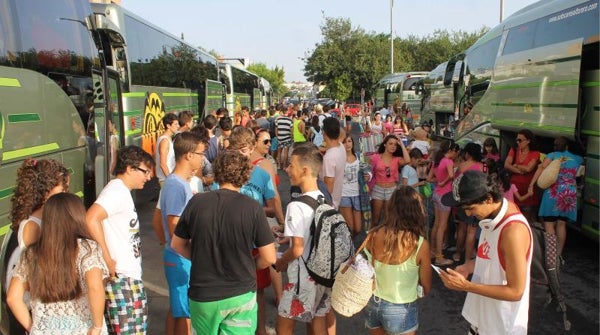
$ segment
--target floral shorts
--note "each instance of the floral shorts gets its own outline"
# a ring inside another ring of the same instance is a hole
[[[316,283],[309,275],[303,262],[296,260],[289,264],[287,273],[289,282],[284,286],[283,293],[278,309],[278,315],[287,318],[303,322],[310,322],[316,317],[323,317],[331,310],[331,288],[326,287]]]

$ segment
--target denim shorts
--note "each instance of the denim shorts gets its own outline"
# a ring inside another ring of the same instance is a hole
[[[417,301],[404,304],[398,304],[392,303],[377,297],[373,296],[363,312],[365,317],[365,325],[368,329],[383,328],[386,333],[391,335],[402,334],[414,331],[418,329],[418,306]]]
[[[381,200],[386,201],[390,200],[391,197],[396,189],[396,186],[394,186],[386,188],[375,184],[371,192],[371,198],[375,200]]]
[[[435,193],[434,192],[432,199],[433,199],[434,207],[440,211],[445,212],[450,212],[452,208],[444,205],[441,201],[443,195]]]
[[[355,211],[361,211],[360,196],[342,196],[340,202],[339,207],[350,207]]]

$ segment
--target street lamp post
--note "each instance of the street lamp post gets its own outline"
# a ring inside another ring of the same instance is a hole
[[[394,55],[393,57],[394,52],[393,51],[394,47],[393,36],[393,4],[394,0],[390,0],[390,73],[394,73],[393,59]]]

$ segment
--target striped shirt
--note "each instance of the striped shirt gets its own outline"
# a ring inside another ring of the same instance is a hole
[[[277,131],[277,138],[279,142],[282,142],[291,140],[292,130],[292,125],[293,123],[292,119],[286,116],[280,116],[275,120]]]

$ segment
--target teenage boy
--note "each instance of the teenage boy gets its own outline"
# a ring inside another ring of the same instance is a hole
[[[281,301],[278,307],[277,334],[282,335],[292,335],[296,321],[310,323],[314,334],[327,334],[325,315],[331,310],[331,289],[321,285],[312,280],[301,257],[307,258],[310,250],[310,229],[314,215],[314,210],[308,205],[298,201],[293,201],[288,204],[285,221],[284,236],[291,238],[291,245],[277,261],[275,266],[278,271],[286,271],[289,282],[285,287]],[[303,194],[316,199],[324,195],[318,190],[317,181],[318,175],[323,163],[323,159],[316,146],[309,144],[298,146],[292,153],[290,164],[286,169],[292,185],[299,186]]]
[[[166,178],[173,170],[176,162],[175,161],[172,138],[179,130],[179,121],[177,116],[173,113],[168,113],[163,116],[162,122],[165,130],[163,134],[157,139],[155,156],[156,158],[156,175],[162,187]]]
[[[106,185],[86,215],[86,224],[91,236],[100,246],[111,277],[106,286],[106,304],[105,315],[108,328],[110,334],[145,334],[147,327],[147,297],[142,280],[141,253],[141,240],[138,217],[131,193],[133,189],[142,189],[147,181],[151,178],[154,165],[154,161],[151,156],[138,146],[126,146],[118,150],[115,171],[116,177]]]
[[[255,333],[257,322],[256,285],[256,270],[267,268],[275,262],[276,254],[272,234],[263,209],[258,202],[240,193],[241,187],[249,181],[251,166],[248,157],[235,150],[225,150],[216,157],[214,165],[215,179],[220,186],[219,190],[197,194],[189,201],[176,226],[171,244],[174,250],[185,257],[191,259],[191,273],[188,293],[192,326],[196,334],[219,334],[246,335]],[[256,259],[252,255],[253,246],[259,250]]]
[[[340,135],[341,129],[339,121],[335,118],[326,118],[323,122],[323,135],[326,146],[326,151],[323,157],[323,162],[321,172],[320,171],[321,177],[332,197],[332,206],[337,209],[341,200],[346,162],[346,151],[344,145],[340,142],[343,138],[340,139]]]
[[[160,202],[162,217],[162,224],[160,228],[165,237],[165,246],[163,257],[165,274],[169,288],[169,298],[170,306],[166,320],[166,335],[185,334],[190,334],[190,313],[187,295],[189,284],[191,261],[174,251],[170,244],[174,230],[185,207],[193,195],[189,182],[196,171],[202,168],[206,144],[198,135],[187,131],[176,136],[173,144],[175,155],[176,165],[172,173],[166,178],[164,186],[161,191]]]
[[[470,260],[454,269],[440,270],[439,274],[446,287],[455,290],[468,292],[462,312],[463,317],[471,324],[469,334],[479,335],[505,334],[522,335],[527,334],[530,280],[530,270],[532,255],[532,235],[528,222],[516,205],[504,198],[498,184],[483,172],[470,170],[465,172],[453,181],[452,191],[442,197],[442,203],[446,206],[463,208],[467,216],[474,216],[480,220],[479,225],[482,230],[477,251],[476,260]],[[470,282],[466,279],[470,274],[474,274]]]

